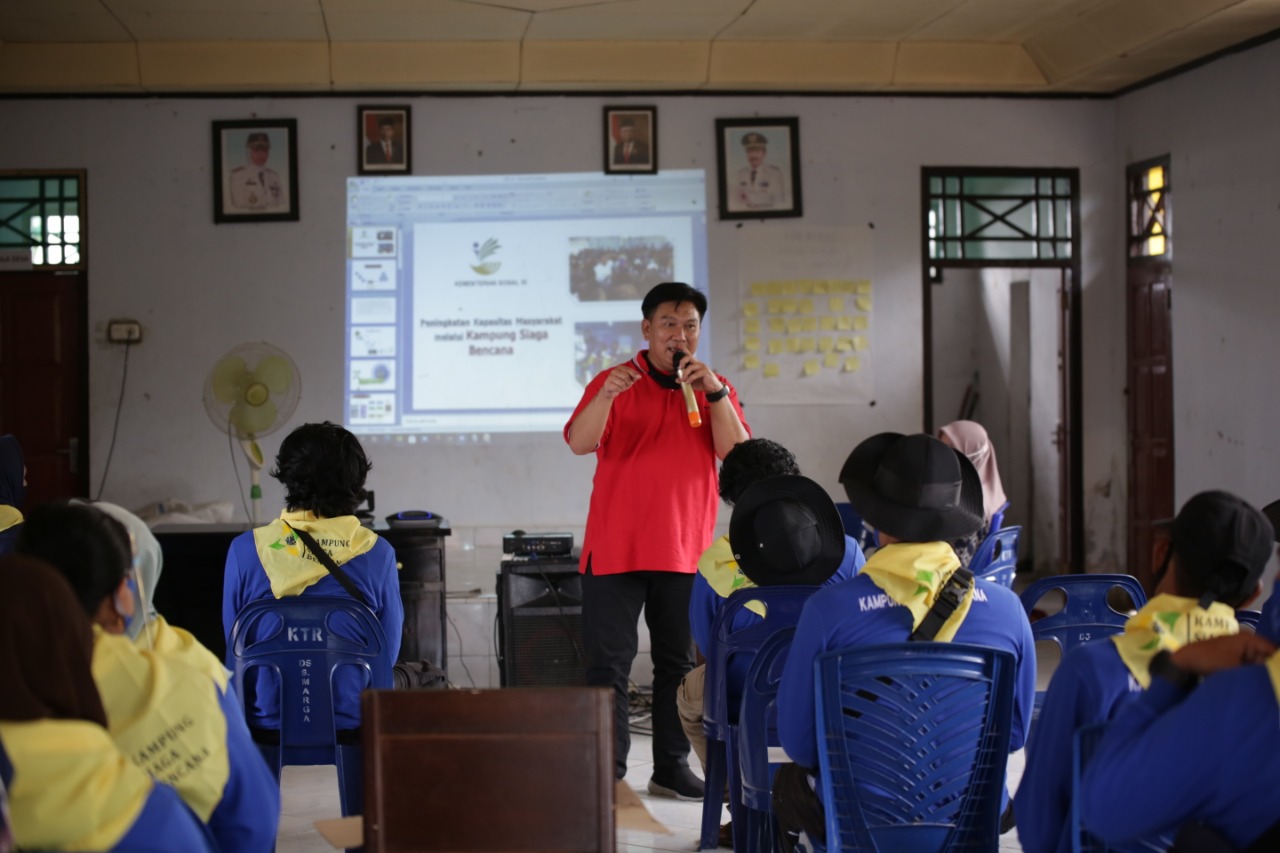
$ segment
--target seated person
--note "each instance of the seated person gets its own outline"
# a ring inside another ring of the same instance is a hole
[[[1151,685],[1148,669],[1152,657],[1161,650],[1175,651],[1188,642],[1239,633],[1235,612],[1256,598],[1261,588],[1259,581],[1274,548],[1274,529],[1261,513],[1230,493],[1212,490],[1192,497],[1173,520],[1168,538],[1158,538],[1153,545],[1154,597],[1126,622],[1124,633],[1085,644],[1066,654],[1054,674],[1028,748],[1026,767],[1015,799],[1019,839],[1026,853],[1070,853],[1075,829],[1070,822],[1073,734],[1080,727],[1109,720],[1130,697]]]
[[[17,440],[13,435],[0,435],[0,556],[11,552],[23,518],[20,510],[25,500],[26,488],[26,468],[21,448]]]
[[[228,678],[224,669],[214,673],[134,644],[125,631],[136,618],[131,547],[127,532],[116,520],[89,505],[55,505],[40,506],[29,515],[18,541],[18,553],[45,561],[67,579],[86,617],[94,624],[92,675],[106,713],[107,729],[117,748],[159,781],[172,785],[200,819],[208,824],[221,849],[268,853],[274,848],[280,811],[279,787],[251,738],[235,695],[227,691]]]
[[[1280,849],[1280,656],[1270,639],[1245,632],[1187,644],[1172,652],[1163,650],[1149,661],[1150,687],[1118,710],[1084,772],[1081,787],[1081,819],[1084,827],[1108,845],[1177,832],[1176,849],[1262,852]],[[1204,844],[1205,836],[1214,837],[1217,845]]]
[[[863,441],[852,452],[839,475],[853,507],[878,531],[881,545],[852,580],[817,590],[804,606],[779,686],[778,728],[781,744],[794,763],[781,766],[774,781],[773,805],[788,851],[801,830],[820,841],[825,839],[824,811],[819,795],[814,662],[822,653],[854,646],[906,642],[932,608],[939,593],[961,566],[949,542],[976,530],[983,523],[981,488],[977,472],[966,456],[930,436],[883,433]],[[970,575],[959,606],[935,633],[934,640],[986,646],[1011,652],[1017,664],[1010,750],[1022,748],[1030,722],[1035,690],[1035,647],[1027,617],[1016,594],[1001,585],[975,582]],[[1013,827],[1008,811],[1001,831]]]
[[[705,657],[710,647],[712,625],[721,606],[732,592],[756,586],[756,582],[747,576],[734,558],[729,535],[717,538],[700,558],[691,593],[689,615],[692,635],[700,653]],[[780,444],[767,439],[753,438],[738,444],[725,456],[719,474],[719,495],[726,505],[733,507],[750,485],[764,479],[782,475],[799,476],[799,470],[793,454]],[[706,763],[706,736],[703,726],[705,661],[686,674],[677,693],[677,703],[683,728],[705,771]],[[834,583],[852,577],[866,560],[852,537],[845,536],[843,556],[822,583]],[[753,602],[734,620],[733,630],[740,630],[759,620],[765,611],[761,603]],[[786,567],[774,570],[762,569],[773,583],[796,583],[801,581],[777,577],[787,571]],[[812,513],[827,517],[826,508],[813,491],[807,497],[816,503]]]
[[[994,448],[984,427],[974,421],[958,420],[946,425],[940,429],[938,436],[943,443],[965,454],[977,471],[982,485],[983,513],[983,525],[975,532],[952,542],[962,566],[967,568],[974,554],[985,538],[1000,527],[1008,503],[998,470]]]
[[[363,497],[366,477],[371,467],[357,438],[340,426],[327,422],[301,425],[283,440],[271,475],[284,484],[286,509],[276,521],[236,537],[229,548],[224,575],[223,620],[228,649],[227,665],[234,667],[231,631],[243,606],[257,599],[307,595],[356,598],[312,552],[300,533],[308,534],[343,572],[377,618],[384,632],[388,671],[395,664],[400,648],[404,618],[394,549],[353,515]],[[259,666],[244,683],[246,715],[251,728],[279,729],[279,690],[272,675]],[[360,692],[365,686],[366,674],[344,666],[334,676],[335,723],[340,730],[358,730],[360,719]]]
[[[216,853],[214,842],[173,789],[152,779],[123,754],[106,731],[107,717],[90,669],[95,635],[72,590],[58,572],[36,560],[8,555],[0,563],[0,684],[0,773],[8,793],[12,841],[25,850],[124,851],[131,853]]]

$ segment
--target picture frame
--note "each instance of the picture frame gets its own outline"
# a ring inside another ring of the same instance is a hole
[[[609,174],[656,174],[658,170],[658,160],[657,111],[655,106],[604,106],[603,111],[603,131],[604,173]]]
[[[299,221],[297,150],[297,123],[295,119],[249,119],[212,122],[214,196],[214,224],[236,222]]]
[[[801,217],[803,213],[798,128],[798,117],[782,118],[716,119],[719,215],[722,220]]]
[[[398,174],[411,174],[411,111],[408,105],[359,105],[357,109],[357,166],[359,175]]]

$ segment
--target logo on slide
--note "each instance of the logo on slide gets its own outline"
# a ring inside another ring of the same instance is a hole
[[[476,256],[478,263],[471,265],[471,269],[477,274],[487,276],[495,273],[501,268],[501,262],[496,260],[490,260],[498,251],[501,247],[496,238],[490,238],[482,244],[473,242],[473,251]]]

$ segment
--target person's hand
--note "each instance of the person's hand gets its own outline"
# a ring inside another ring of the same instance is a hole
[[[687,355],[680,363],[680,373],[683,381],[696,390],[713,393],[719,390],[724,385],[707,364],[697,360],[693,355]]]
[[[631,387],[637,380],[641,378],[641,374],[633,368],[625,364],[621,364],[610,371],[598,394],[607,401],[611,401]]]
[[[1172,654],[1172,661],[1179,669],[1203,676],[1222,670],[1248,664],[1262,663],[1276,651],[1276,646],[1264,637],[1251,633],[1241,633],[1233,635],[1218,637],[1185,645]]]

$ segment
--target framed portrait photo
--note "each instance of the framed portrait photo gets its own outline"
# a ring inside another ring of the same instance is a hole
[[[716,119],[719,211],[721,220],[798,217],[803,215],[797,118]]]
[[[299,221],[296,125],[296,119],[253,119],[247,120],[213,121],[212,126],[214,161],[214,223],[277,221]]]
[[[358,175],[380,174],[411,174],[410,111],[409,106],[357,106],[358,152]]]
[[[606,106],[603,111],[604,125],[604,170],[606,174],[625,173],[643,173],[654,174],[658,171],[656,106]]]

